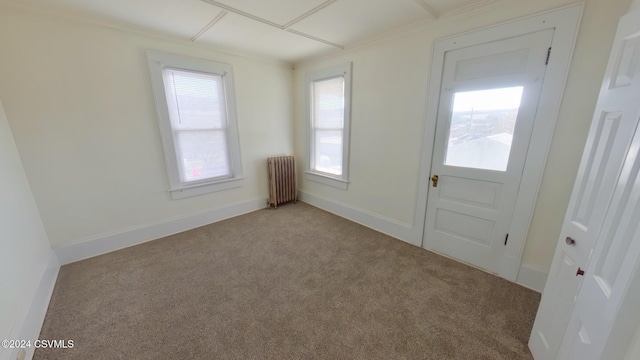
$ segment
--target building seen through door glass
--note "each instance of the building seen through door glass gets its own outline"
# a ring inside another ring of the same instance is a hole
[[[511,148],[514,130],[524,88],[522,86],[463,92],[454,93],[451,121],[445,161],[445,165],[489,170],[506,171]]]

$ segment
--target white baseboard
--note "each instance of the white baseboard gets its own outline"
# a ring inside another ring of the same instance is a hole
[[[377,214],[342,203],[324,198],[303,191],[299,191],[299,196],[300,200],[327,211],[380,232],[409,243],[416,246],[421,246],[422,238],[422,230],[414,228],[407,224],[403,224],[396,221]],[[506,279],[514,281],[518,284],[540,293],[543,291],[547,276],[547,272],[525,265],[519,266],[519,263],[515,258],[513,262],[508,264],[510,268],[519,267],[518,275],[516,279]]]
[[[536,269],[527,265],[521,265],[517,278],[516,283],[528,288],[537,292],[542,293],[545,285],[548,274],[542,270]]]
[[[33,341],[39,338],[42,327],[57,278],[60,267],[58,260],[54,252],[51,251],[49,259],[33,296],[29,305],[25,316],[21,324],[15,328],[10,335],[10,339],[19,340],[29,340]],[[1,350],[7,350],[1,354],[0,359],[5,360],[13,360],[17,358],[19,351],[18,349],[0,349]],[[36,349],[33,347],[24,349],[26,354],[25,359],[31,359]]]
[[[62,265],[78,261],[114,251],[178,233],[261,209],[266,208],[266,198],[258,198],[237,203],[189,216],[171,219],[166,221],[138,226],[113,233],[100,235],[71,244],[55,248],[59,260]]]
[[[299,191],[299,198],[300,200],[309,204],[375,230],[385,234],[417,246],[421,246],[421,235],[416,237],[416,232],[412,226],[408,224],[404,224],[397,221],[369,211],[361,209],[342,203],[327,199],[303,191]]]

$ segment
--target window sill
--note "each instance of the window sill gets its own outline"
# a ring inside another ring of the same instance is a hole
[[[347,190],[348,188],[349,181],[337,178],[332,177],[322,174],[314,172],[309,171],[305,171],[306,179],[312,181],[344,190]]]
[[[199,184],[190,186],[186,186],[182,188],[170,189],[171,196],[174,200],[220,191],[239,187],[243,186],[244,178],[241,178],[233,178],[216,181],[217,182]]]

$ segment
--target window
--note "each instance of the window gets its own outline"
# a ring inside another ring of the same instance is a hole
[[[351,73],[351,62],[344,65],[312,73],[307,76],[307,94],[308,140],[307,179],[346,190],[348,186],[349,137],[350,121]]]
[[[524,87],[519,86],[515,87],[488,89],[454,93],[453,107],[446,153],[445,165],[491,170],[506,171],[509,159],[513,136]]]
[[[230,65],[203,60],[191,59],[169,54],[151,52],[147,54],[165,154],[172,198],[176,199],[242,186],[242,176],[237,128],[232,69]]]

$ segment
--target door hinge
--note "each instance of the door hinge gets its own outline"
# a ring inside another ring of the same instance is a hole
[[[504,245],[506,246],[508,241],[509,234],[507,233],[505,237]]]
[[[548,50],[546,59],[545,64],[546,65],[550,64],[549,63],[552,47],[549,47]]]

